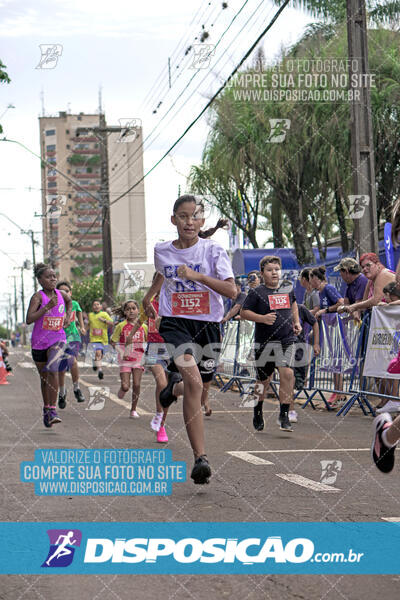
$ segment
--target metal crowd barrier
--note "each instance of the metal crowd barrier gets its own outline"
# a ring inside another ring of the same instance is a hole
[[[322,315],[320,322],[320,340],[321,352],[319,356],[313,358],[307,369],[305,385],[295,393],[295,399],[304,393],[306,400],[301,407],[304,408],[309,405],[315,410],[314,402],[317,396],[322,400],[328,410],[333,410],[326,398],[327,393],[347,396],[336,416],[346,415],[356,402],[365,415],[370,414],[375,415],[375,411],[370,402],[370,397],[377,397],[398,400],[398,382],[384,377],[378,378],[363,375],[370,325],[370,311],[365,313],[361,323],[357,323],[351,316],[341,314]],[[241,395],[249,393],[249,384],[254,384],[256,380],[256,373],[253,356],[254,324],[243,320],[234,320],[227,323],[221,353],[220,363],[214,379],[224,393],[236,385]],[[271,385],[276,397],[279,380],[278,370],[275,370],[275,378]],[[383,370],[387,365],[382,365]]]

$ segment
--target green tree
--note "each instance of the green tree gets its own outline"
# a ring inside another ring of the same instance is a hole
[[[97,277],[93,276],[82,280],[81,282],[72,282],[72,292],[73,298],[79,302],[83,310],[87,312],[91,310],[93,301],[102,298],[103,294],[103,276]]]
[[[291,4],[295,7],[300,8],[307,11],[316,18],[326,19],[334,23],[340,23],[345,21],[347,17],[346,4],[346,0],[293,0]],[[368,17],[372,23],[379,24],[387,24],[395,22],[400,16],[400,3],[398,0],[384,1],[366,0],[365,3]],[[274,0],[275,5],[281,5],[283,0]]]
[[[237,98],[234,81],[213,105],[210,134],[204,152],[202,166],[193,170],[211,178],[213,188],[217,188],[222,173],[226,182],[233,172],[254,174],[263,193],[263,202],[257,214],[266,216],[268,225],[273,219],[272,198],[278,203],[290,224],[291,234],[298,259],[303,264],[313,262],[312,243],[316,244],[324,257],[328,238],[340,234],[343,251],[349,250],[347,236],[353,221],[346,219],[348,208],[348,197],[352,188],[349,122],[350,116],[349,103],[343,99],[327,102],[308,101],[304,102],[257,100],[254,96]],[[385,30],[370,30],[369,35],[370,69],[376,76],[376,85],[371,94],[375,145],[378,154],[376,172],[378,206],[383,216],[400,192],[399,102],[400,94],[398,61],[400,38],[399,33]],[[264,75],[271,80],[277,69],[283,78],[289,75],[289,65],[293,58],[347,58],[347,34],[345,25],[330,27],[315,25],[296,46],[285,52],[276,66],[265,69]],[[282,143],[271,143],[271,122],[273,118],[291,122]],[[227,197],[223,214],[234,215],[237,210],[234,203],[231,208]],[[321,90],[318,81],[309,89],[314,95]],[[239,75],[255,74],[255,70],[249,69]],[[291,86],[283,80],[281,90]],[[249,91],[258,92],[255,86]],[[217,206],[222,202],[217,198]],[[253,223],[256,230],[259,224]]]
[[[8,73],[3,69],[7,68],[6,65],[3,64],[1,60],[0,61],[0,83],[5,83],[9,84],[11,81],[11,80],[8,75]],[[3,129],[0,123],[0,134],[3,133]]]

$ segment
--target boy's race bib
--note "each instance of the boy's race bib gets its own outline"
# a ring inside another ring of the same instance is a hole
[[[172,294],[172,315],[191,315],[208,314],[210,311],[210,306],[209,291],[200,291],[198,292],[178,292]]]
[[[284,309],[289,309],[290,307],[290,299],[288,294],[277,294],[273,295],[268,296],[270,308],[271,310]]]
[[[95,336],[102,336],[103,334],[103,330],[100,328],[94,328],[92,331],[92,335]]]

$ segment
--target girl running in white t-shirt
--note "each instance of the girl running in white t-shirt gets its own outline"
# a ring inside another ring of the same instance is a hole
[[[204,207],[193,195],[183,195],[175,201],[171,222],[177,227],[178,239],[156,244],[154,252],[155,268],[163,277],[159,303],[159,314],[162,318],[158,329],[172,355],[169,367],[168,385],[160,394],[161,405],[166,408],[183,393],[183,414],[187,432],[194,455],[195,462],[191,474],[195,484],[207,484],[212,473],[205,453],[203,419],[201,404],[203,385],[210,386],[219,353],[220,341],[220,324],[224,311],[222,295],[234,299],[237,293],[230,261],[224,249],[218,243],[203,238],[211,233],[199,231],[204,224]],[[149,301],[161,282],[157,277],[142,303],[149,318],[155,318],[155,312]],[[219,227],[226,223],[221,220]]]

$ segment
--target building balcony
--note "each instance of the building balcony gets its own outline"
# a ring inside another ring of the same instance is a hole
[[[100,254],[102,254],[102,247],[85,246],[84,244],[80,245],[76,245],[75,248],[82,252],[90,252],[97,255]]]
[[[76,172],[73,174],[75,179],[91,179],[96,178],[98,179],[100,175],[100,173],[80,173]]]
[[[94,149],[96,148],[90,149],[84,149],[74,148],[73,151],[74,154],[99,154],[99,149]]]
[[[94,215],[99,215],[101,214],[101,210],[96,210],[92,208],[90,209],[75,209],[74,214],[79,215],[89,215],[87,216]]]
[[[82,143],[91,142],[98,143],[98,139],[94,136],[85,136],[81,135],[79,136],[71,137],[70,140],[76,143]]]

